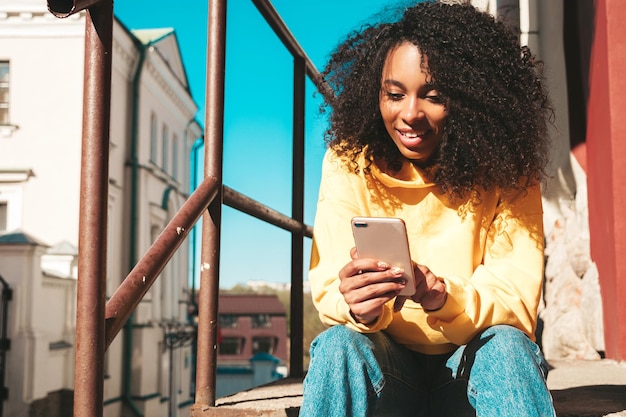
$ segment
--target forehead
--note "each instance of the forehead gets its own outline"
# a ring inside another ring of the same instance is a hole
[[[428,59],[426,55],[422,54],[418,46],[409,42],[404,42],[389,50],[386,57],[382,71],[383,78],[395,75],[406,74],[404,75],[412,74],[416,75],[421,74],[429,74],[428,65]]]

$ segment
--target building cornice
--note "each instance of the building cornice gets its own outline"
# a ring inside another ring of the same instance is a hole
[[[132,81],[139,58],[139,54],[135,45],[127,33],[114,27],[113,48],[113,54],[112,65],[120,70],[124,74],[127,80]]]
[[[196,105],[189,93],[181,84],[179,79],[175,77],[170,68],[159,54],[150,47],[149,59],[146,60],[145,69],[154,79],[157,84],[168,97],[184,115],[194,114],[197,110]]]
[[[48,10],[31,7],[16,9],[14,5],[13,7],[0,7],[0,37],[8,37],[53,38],[84,36],[84,12],[78,13],[67,18],[63,19],[56,18]]]
[[[0,183],[19,183],[27,181],[35,175],[32,169],[0,169]]]

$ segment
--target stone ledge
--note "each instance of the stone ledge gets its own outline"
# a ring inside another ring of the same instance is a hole
[[[552,393],[558,417],[611,417],[626,416],[626,364],[610,360],[592,361],[561,361],[550,361],[551,369],[548,378],[548,385]],[[200,410],[196,408],[192,409],[192,417],[297,417],[302,399],[302,380],[298,378],[287,378],[266,385],[218,399],[215,406]]]
[[[582,360],[553,360],[548,363],[552,366],[548,376],[548,386],[551,391],[558,417],[583,417],[626,416],[626,363],[621,363],[611,360],[586,361]]]

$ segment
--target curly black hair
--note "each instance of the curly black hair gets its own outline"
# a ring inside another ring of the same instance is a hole
[[[361,169],[354,163],[363,151],[368,163],[380,158],[390,166],[403,158],[386,131],[379,108],[382,72],[386,57],[392,49],[405,42],[413,43],[428,59],[428,70],[435,88],[445,104],[448,113],[441,145],[432,161],[434,181],[446,195],[461,197],[479,189],[519,190],[544,179],[549,150],[547,127],[552,114],[539,63],[527,47],[520,47],[518,37],[501,22],[467,4],[451,4],[429,1],[407,8],[397,20],[366,25],[350,34],[333,52],[321,76],[334,95],[326,98],[321,111],[329,113],[330,123],[324,138],[334,151],[352,164],[355,171]]]

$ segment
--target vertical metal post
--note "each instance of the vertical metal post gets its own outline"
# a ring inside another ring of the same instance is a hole
[[[226,0],[209,0],[208,15],[208,34],[205,133],[205,177],[217,178],[218,193],[203,216],[202,225],[202,239],[198,323],[198,349],[196,384],[196,407],[202,408],[215,405],[216,389],[217,336],[219,281],[219,252],[221,213],[223,196],[222,187],[222,164],[224,112],[225,47],[226,43]]]
[[[7,385],[5,385],[6,365],[6,354],[10,349],[10,340],[7,336],[8,324],[8,310],[9,302],[12,298],[12,293],[13,291],[1,275],[0,276],[0,284],[2,285],[1,298],[1,304],[0,337],[0,417],[4,416],[4,403],[8,398],[9,391]]]
[[[300,56],[294,56],[293,87],[293,126],[292,207],[292,218],[300,223],[304,223],[304,176],[305,168],[304,148],[305,84],[306,72],[305,59]],[[292,233],[292,257],[290,315],[290,376],[303,377],[303,253],[304,229],[299,231]]]
[[[113,11],[113,1],[103,1],[89,8],[86,15],[85,42],[85,65],[81,170],[78,271],[75,370],[74,415],[84,417],[101,417],[103,413],[103,385],[105,341],[105,296],[107,219],[109,142]]]

